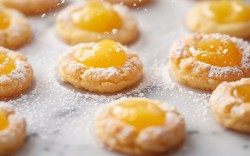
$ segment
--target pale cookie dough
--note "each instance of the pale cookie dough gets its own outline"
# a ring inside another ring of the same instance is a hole
[[[99,68],[89,67],[75,60],[75,53],[82,49],[88,48],[92,48],[96,43],[86,43],[84,44],[79,44],[73,47],[61,57],[60,61],[59,66],[61,77],[65,83],[67,82],[78,88],[88,90],[93,92],[102,93],[110,93],[119,91],[123,89],[131,86],[140,80],[142,76],[143,66],[139,58],[135,53],[131,53],[130,51],[123,47],[126,53],[126,61],[124,65],[116,68],[115,67],[103,68]]]
[[[26,136],[26,124],[25,119],[16,114],[15,110],[10,106],[2,102],[0,102],[0,113],[2,113],[8,120],[9,124],[7,128],[1,131],[0,132],[0,155],[9,155],[17,151],[23,144],[24,140]]]
[[[216,88],[212,94],[212,95],[209,101],[210,101],[212,111],[217,121],[225,127],[228,128],[241,132],[250,133],[250,101],[244,101],[241,97],[237,97],[237,88],[246,85],[250,88],[250,78],[245,78],[247,79],[242,79],[239,81],[227,83],[223,83]],[[250,89],[247,90],[250,91]]]
[[[3,99],[8,98],[19,95],[20,94],[27,90],[31,85],[33,76],[33,71],[31,65],[27,62],[27,58],[23,56],[19,53],[0,47],[0,52],[2,52],[7,53],[8,57],[14,61],[16,66],[15,68],[11,73],[0,76],[0,98]]]
[[[6,47],[7,48],[14,49],[18,48],[22,46],[31,40],[32,36],[32,32],[30,24],[29,24],[27,19],[19,12],[13,9],[7,8],[4,7],[0,5],[0,11],[7,15],[9,19],[9,23],[10,22],[8,27],[3,29],[0,29],[0,46]]]
[[[228,35],[246,39],[250,38],[250,30],[249,32],[250,26],[250,21],[231,23],[218,23],[215,21],[207,17],[204,13],[207,9],[208,5],[214,1],[209,1],[205,0],[207,1],[201,1],[196,4],[189,12],[187,15],[186,20],[186,25],[189,30],[193,32],[207,33],[208,34],[215,33],[226,34]]]
[[[50,11],[54,8],[60,5],[63,0],[0,0],[0,4],[2,4],[6,6],[11,8],[16,9],[24,13],[25,14],[30,15],[44,13]]]
[[[172,47],[170,51],[169,57],[169,61],[170,69],[174,78],[178,81],[191,87],[206,90],[213,90],[221,83],[227,81],[227,82],[240,80],[242,78],[246,78],[250,77],[250,47],[249,43],[238,38],[230,37],[226,35],[214,34],[206,35],[198,34],[194,34],[182,40],[175,42]],[[237,47],[241,52],[242,56],[241,61],[238,65],[231,67],[221,67],[215,66],[195,60],[189,50],[194,44],[204,38],[206,39],[210,38],[231,40]]]
[[[161,154],[172,150],[180,146],[183,142],[185,138],[185,125],[183,117],[170,105],[165,103],[144,98],[124,98],[108,104],[102,105],[98,110],[96,117],[96,132],[101,142],[110,149],[121,152],[131,155],[152,155]],[[122,102],[136,100],[139,102],[142,101],[156,104],[161,109],[166,112],[165,123],[161,126],[153,126],[147,127],[143,129],[138,132],[135,127],[118,119],[114,117],[112,113],[114,108]]]
[[[139,34],[139,32],[135,18],[131,15],[128,8],[127,7],[116,4],[112,5],[106,2],[102,2],[104,3],[106,7],[113,7],[114,10],[118,13],[121,18],[122,22],[121,28],[119,29],[114,30],[111,32],[100,33],[98,32],[90,31],[82,29],[76,26],[72,19],[72,13],[77,10],[80,10],[83,6],[84,8],[85,3],[75,4],[71,6],[68,7],[58,14],[56,21],[56,28],[59,35],[66,43],[73,45],[80,43],[87,42],[96,42],[100,41],[104,39],[111,39],[124,44],[129,44],[136,40]]]

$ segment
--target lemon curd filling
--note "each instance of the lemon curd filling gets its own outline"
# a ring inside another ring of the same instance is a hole
[[[1,131],[7,128],[9,124],[8,121],[8,120],[0,110],[0,131]]]
[[[1,76],[11,73],[16,67],[15,63],[11,58],[7,56],[7,53],[1,52],[0,53],[0,76]]]
[[[120,103],[120,104],[113,109],[112,113],[114,117],[126,123],[135,127],[139,131],[145,128],[152,126],[159,126],[164,125],[165,122],[166,112],[164,111],[160,108],[156,104],[145,101],[139,101],[133,100],[135,101],[128,101]]]
[[[234,43],[232,41],[224,39],[217,39],[211,38],[209,39],[204,39],[200,41],[193,46],[189,49],[193,57],[198,61],[209,64],[214,66],[223,67],[232,67],[238,65],[241,61],[242,54],[241,53]]]
[[[212,1],[208,7],[207,12],[204,13],[210,18],[219,23],[234,23],[250,21],[250,5],[242,1],[237,0],[233,1],[228,0],[223,0],[219,1]]]
[[[234,88],[233,92],[233,96],[239,99],[240,99],[245,102],[250,102],[250,84],[246,84],[244,85],[238,86],[235,88]]]
[[[101,68],[118,67],[124,65],[124,64],[126,61],[126,54],[122,47],[117,43],[111,40],[102,40],[94,45],[93,48],[89,49],[83,49],[77,52],[76,51],[75,57],[76,61],[77,61],[87,66],[97,68]]]
[[[102,33],[106,32],[110,32],[115,29],[120,29],[122,23],[121,18],[118,13],[114,10],[112,6],[105,6],[103,3],[99,2],[87,2],[82,8],[73,12],[72,17],[73,21],[76,25],[78,27],[82,29],[94,32]]]
[[[8,28],[10,24],[10,20],[8,16],[8,15],[1,11],[0,12],[0,30],[3,29],[4,29]]]

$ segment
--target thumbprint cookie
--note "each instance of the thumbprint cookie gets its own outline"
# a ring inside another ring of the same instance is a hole
[[[57,31],[60,37],[66,42],[70,44],[76,44],[84,42],[96,42],[100,41],[104,39],[111,39],[121,43],[126,44],[133,42],[137,38],[138,34],[138,30],[136,22],[133,16],[129,12],[127,7],[116,4],[113,5],[109,3],[105,2],[90,1],[83,3],[77,4],[70,6],[64,10],[59,14],[57,18],[56,25]]]
[[[211,108],[214,115],[218,122],[222,124],[224,127],[232,129],[241,132],[250,133],[250,80],[249,78],[245,78],[235,82],[226,82],[219,85],[214,91],[210,99]]]
[[[96,124],[96,132],[98,137],[103,144],[109,148],[113,150],[125,153],[131,155],[152,155],[165,153],[177,148],[183,143],[185,136],[185,125],[183,117],[170,105],[165,103],[144,98],[124,98],[111,103],[101,106],[97,112],[95,126]]]
[[[12,49],[19,48],[30,40],[32,36],[32,33],[30,25],[28,22],[28,20],[19,12],[13,9],[6,8],[0,5],[0,46],[1,46]]]
[[[128,87],[136,83],[141,79],[142,75],[143,66],[139,58],[136,54],[131,52],[120,44],[112,40],[103,40],[96,43],[85,43],[79,44],[75,46],[69,51],[61,57],[59,67],[61,76],[64,81],[69,83],[78,88],[84,89],[95,92],[100,93],[105,93],[116,92]]]
[[[0,155],[9,155],[17,151],[22,145],[26,136],[26,123],[24,119],[25,118],[20,117],[11,106],[7,105],[6,103],[0,102]]]
[[[246,39],[250,37],[250,30],[249,32],[250,26],[250,5],[246,2],[239,0],[229,0],[211,1],[205,0],[207,1],[202,1],[197,3],[190,11],[187,16],[186,21],[187,26],[190,30],[194,32],[209,33],[215,33],[228,34],[228,35]]]
[[[19,53],[0,47],[0,98],[3,99],[8,98],[19,95],[20,94],[25,91],[30,87],[32,82],[33,72],[31,65],[28,63],[26,58]]]
[[[240,39],[228,36],[229,35],[211,34],[207,35],[199,34],[194,34],[184,39],[179,41],[174,44],[170,51],[169,61],[170,67],[172,74],[176,80],[182,83],[195,88],[206,90],[213,90],[221,83],[227,81],[227,82],[240,80],[242,78],[246,78],[250,77],[250,47],[249,43]]]

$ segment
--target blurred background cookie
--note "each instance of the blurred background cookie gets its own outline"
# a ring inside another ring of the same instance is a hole
[[[0,46],[6,47],[7,48],[14,49],[18,48],[22,46],[31,40],[32,36],[32,32],[31,27],[29,23],[27,18],[21,13],[18,11],[14,9],[7,8],[0,5]]]
[[[216,88],[212,94],[210,100],[211,108],[214,115],[218,122],[224,126],[224,127],[232,129],[241,132],[250,133],[250,117],[249,119],[250,113],[250,80],[248,77],[247,79],[243,79],[239,81],[227,83],[223,83]]]
[[[104,39],[110,39],[114,40],[123,44],[128,44],[133,42],[138,36],[138,31],[137,24],[134,18],[130,13],[129,9],[125,6],[123,6],[116,4],[111,4],[107,2],[89,1],[90,2],[78,3],[68,7],[58,14],[56,25],[57,31],[60,37],[66,42],[72,45],[85,42],[96,42],[100,41]]]
[[[231,1],[229,0],[209,1],[205,0],[207,1],[203,1],[197,2],[197,3],[189,12],[186,18],[186,24],[189,30],[193,32],[211,33],[215,33],[228,34],[228,35],[246,39],[250,38],[250,30],[249,32],[250,26],[250,5],[246,2],[239,0],[233,0]]]
[[[2,4],[8,7],[16,9],[24,13],[24,14],[31,15],[43,13],[50,11],[54,8],[60,5],[63,0],[0,0],[0,4]]]
[[[0,102],[0,155],[3,156],[4,156],[12,154],[18,150],[23,144],[24,140],[26,137],[26,123],[24,118],[17,114],[13,108],[9,105],[3,102]]]

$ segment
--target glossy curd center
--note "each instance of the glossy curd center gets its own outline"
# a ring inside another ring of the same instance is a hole
[[[217,39],[211,38],[209,39],[203,39],[190,48],[190,51],[193,57],[198,61],[209,64],[213,66],[224,67],[232,67],[238,65],[241,61],[242,56],[240,50],[236,47],[235,43],[229,40],[225,39]]]
[[[76,11],[72,14],[72,18],[75,24],[81,29],[87,30],[89,31],[101,33],[110,32],[115,29],[120,29],[121,27],[122,21],[120,15],[114,10],[112,6],[107,6],[100,2],[87,2],[84,7],[79,10]]]
[[[77,52],[75,56],[75,59],[79,62],[87,66],[97,68],[101,68],[118,67],[124,65],[124,64],[126,61],[126,54],[122,47],[117,43],[115,41],[109,40],[102,40],[94,45],[92,48],[88,49],[81,49],[83,50]]]
[[[7,54],[8,53],[0,52],[0,76],[1,76],[11,73],[16,67],[14,60],[13,61],[10,57],[9,58]]]
[[[132,101],[128,101],[120,103],[119,105],[114,108],[112,114],[113,112],[114,117],[126,123],[135,127],[139,131],[145,128],[152,126],[159,126],[164,125],[166,116],[166,112],[162,110],[159,106],[153,103],[147,102],[148,101],[144,101],[130,100]]]
[[[1,131],[7,128],[9,123],[8,124],[8,120],[2,112],[0,110],[0,131]]]
[[[10,20],[8,16],[8,15],[1,11],[0,12],[0,30],[3,29],[4,29],[8,28],[10,24]]]
[[[206,14],[206,15],[214,20],[219,23],[234,23],[250,21],[250,5],[242,1],[238,0],[231,1],[229,0],[218,0],[214,1],[211,1],[207,11]]]
[[[246,84],[244,85],[238,86],[233,90],[233,94],[236,98],[240,99],[245,102],[250,102],[250,84]]]

